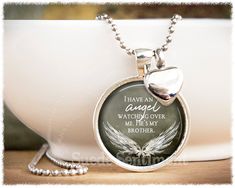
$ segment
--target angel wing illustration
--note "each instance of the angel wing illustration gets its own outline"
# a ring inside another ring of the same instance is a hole
[[[144,145],[142,148],[142,155],[144,156],[148,156],[161,153],[171,144],[173,139],[177,134],[177,130],[179,126],[180,123],[176,124],[176,122],[175,122],[165,131],[160,133],[160,135],[152,139],[145,144]]]
[[[117,148],[120,150],[118,151],[122,153],[133,154],[138,155],[141,150],[141,148],[136,142],[125,135],[122,132],[118,131],[109,124],[109,122],[107,122],[107,124],[104,123],[105,132],[108,137],[109,138],[111,143]]]
[[[177,130],[180,124],[180,122],[176,124],[176,122],[175,122],[166,130],[162,132],[156,137],[155,137],[143,145],[142,149],[137,142],[131,139],[121,132],[112,127],[108,121],[106,124],[104,123],[105,132],[108,137],[109,138],[111,143],[117,148],[118,148],[120,153],[127,154],[133,154],[138,156],[138,157],[142,156],[145,157],[153,155],[162,153],[172,142],[173,138],[177,135]]]

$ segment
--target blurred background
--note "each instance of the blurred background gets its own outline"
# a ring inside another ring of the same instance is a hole
[[[7,20],[66,20],[89,19],[94,19],[97,14],[105,12],[111,15],[115,19],[127,19],[168,18],[176,13],[182,15],[183,18],[202,18],[225,19],[231,19],[231,12],[232,8],[231,4],[191,4],[189,5],[151,4],[114,4],[97,5],[93,4],[49,4],[45,5],[27,4],[4,4],[4,19]],[[4,106],[4,145],[6,150],[31,149],[36,149],[40,147],[44,140],[29,129],[16,118],[6,106]]]
[[[5,4],[4,9],[4,19],[28,19],[63,20],[90,19],[94,19],[97,14],[104,12],[110,14],[113,18],[118,19],[125,19],[148,18],[168,18],[177,13],[183,16],[183,18],[220,18],[229,19],[231,15],[231,4],[220,4],[214,5],[210,4],[198,5],[195,4],[187,5],[151,4],[107,4],[103,5],[85,4],[51,4],[43,5],[9,4]]]

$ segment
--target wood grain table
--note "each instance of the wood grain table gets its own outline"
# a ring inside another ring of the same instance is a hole
[[[170,164],[165,167],[153,172],[141,173],[127,171],[111,163],[105,164],[88,164],[89,170],[88,174],[79,176],[57,177],[36,176],[31,174],[27,168],[27,164],[31,161],[36,151],[6,151],[4,154],[4,184],[75,184],[231,184],[231,159],[215,161],[197,162],[175,162]],[[38,167],[52,169],[58,168],[51,163],[45,156],[39,163]]]

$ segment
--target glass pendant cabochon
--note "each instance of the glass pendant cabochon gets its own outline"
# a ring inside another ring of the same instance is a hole
[[[124,84],[115,89],[105,100],[100,110],[98,117],[98,132],[103,144],[108,151],[113,156],[120,161],[126,164],[134,166],[149,166],[161,163],[171,156],[177,150],[185,136],[186,116],[184,109],[178,98],[169,106],[163,106],[151,95],[147,91],[142,80],[138,80],[136,81],[132,81]]]

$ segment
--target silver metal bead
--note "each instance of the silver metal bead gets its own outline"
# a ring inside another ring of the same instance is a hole
[[[73,169],[69,170],[69,175],[71,175],[72,176],[77,174],[77,170]]]
[[[177,23],[177,19],[173,18],[175,19],[172,19],[172,24],[176,24]]]
[[[163,52],[164,51],[167,51],[168,47],[167,44],[164,44],[162,47]]]
[[[112,27],[112,31],[116,32],[117,30],[117,25],[113,24],[110,26]]]
[[[88,171],[88,167],[83,167],[83,172],[85,175]]]
[[[175,31],[174,27],[172,26],[169,27],[169,32],[172,33]]]
[[[123,49],[126,49],[126,46],[123,44],[122,44],[119,46]]]
[[[177,14],[173,16],[175,17],[174,18],[178,20],[181,20],[183,18],[179,15]]]
[[[108,18],[108,15],[107,14],[103,14],[102,17],[104,18]]]
[[[121,40],[120,35],[119,33],[116,33],[115,38],[116,40],[120,41]]]
[[[39,169],[36,168],[34,171],[35,174],[38,174],[39,173]]]
[[[81,175],[81,174],[85,173],[84,172],[83,168],[78,169],[78,172],[77,173]]]
[[[95,19],[97,20],[101,20],[102,19],[100,15],[97,15]]]
[[[37,169],[35,168],[34,167],[31,171],[31,173],[36,174],[37,174]]]
[[[65,167],[69,169],[71,168],[71,165],[68,163],[67,164],[66,162]]]
[[[49,176],[51,172],[49,171],[51,170],[44,170],[43,173],[44,176]]]
[[[42,175],[43,173],[43,169],[39,169],[37,172],[38,175]]]
[[[110,25],[113,21],[112,18],[108,18],[107,21]]]
[[[126,50],[128,55],[134,55],[135,54],[134,51],[129,48],[127,49]]]
[[[172,37],[171,36],[167,36],[167,41],[169,44],[172,40]]]
[[[69,175],[69,171],[66,169],[67,170],[64,170],[60,173],[64,176],[65,176]]]
[[[78,169],[82,166],[80,164],[76,164],[75,170],[76,169]]]
[[[43,176],[46,170],[43,169],[42,172],[42,174]]]
[[[115,39],[119,41],[120,41],[121,38],[118,36],[116,36]]]
[[[71,164],[71,168],[74,169],[76,168],[76,164]]]
[[[58,176],[59,175],[59,171],[58,170],[55,170],[51,171],[51,174],[54,176]]]

